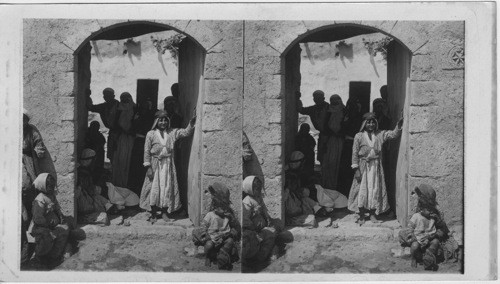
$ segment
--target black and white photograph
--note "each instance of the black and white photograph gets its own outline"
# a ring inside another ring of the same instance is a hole
[[[40,4],[0,6],[3,17],[0,70],[2,129],[1,145],[7,158],[2,164],[0,281],[288,281],[497,280],[496,80],[496,2],[451,2],[279,3],[164,3]]]

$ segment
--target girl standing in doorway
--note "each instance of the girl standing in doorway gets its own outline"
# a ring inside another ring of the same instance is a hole
[[[189,136],[193,134],[196,117],[193,117],[185,129],[171,128],[169,119],[166,111],[161,110],[156,113],[156,118],[152,130],[147,133],[144,149],[144,166],[147,167],[147,171],[142,190],[140,200],[140,207],[151,212],[150,222],[154,223],[156,221],[158,209],[160,209],[164,220],[169,221],[169,214],[178,210],[181,208],[181,204],[174,160],[174,144],[178,139]]]
[[[359,216],[357,223],[361,226],[365,221],[365,213],[369,213],[369,217],[372,222],[379,222],[375,216],[390,210],[389,206],[383,169],[381,160],[383,143],[390,139],[394,139],[400,136],[404,119],[402,117],[394,130],[378,130],[378,124],[374,113],[367,113],[363,116],[364,121],[361,127],[360,132],[355,135],[353,146],[352,159],[352,167],[355,173],[349,196],[348,209],[352,211],[358,212]]]

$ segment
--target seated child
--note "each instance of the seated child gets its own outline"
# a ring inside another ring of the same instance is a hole
[[[33,216],[32,221],[28,230],[29,234],[34,238],[36,246],[35,249],[35,256],[40,263],[49,264],[56,264],[60,262],[66,246],[69,234],[69,229],[68,225],[64,223],[64,219],[61,210],[54,193],[56,184],[55,179],[51,174],[45,173],[41,173],[35,180],[33,184],[38,193],[34,201],[32,210]]]
[[[440,243],[446,240],[449,231],[444,221],[442,220],[441,215],[437,208],[436,195],[434,190],[430,185],[422,184],[415,188],[415,192],[418,196],[417,211],[411,218],[408,225],[410,230],[408,231],[413,233],[409,239],[409,243],[411,242],[412,267],[416,267],[418,262],[423,262],[425,270],[437,270],[437,260],[438,254],[443,251],[440,247]]]
[[[205,266],[211,266],[212,261],[216,260],[220,269],[232,270],[232,262],[236,262],[239,258],[236,243],[239,239],[241,229],[233,211],[230,206],[230,193],[228,188],[220,183],[216,182],[208,187],[212,198],[210,210],[204,218],[202,222],[202,227],[204,227],[209,237],[205,244],[204,249],[206,257]]]
[[[247,176],[243,182],[243,194],[244,198],[242,202],[243,224],[244,235],[248,243],[243,243],[243,249],[244,253],[242,257],[245,261],[252,259],[258,262],[262,262],[267,260],[271,254],[275,245],[277,230],[271,224],[271,219],[268,213],[262,198],[262,182],[257,176]],[[252,231],[256,233],[246,232],[248,231]]]

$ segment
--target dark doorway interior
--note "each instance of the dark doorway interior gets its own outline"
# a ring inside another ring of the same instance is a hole
[[[151,100],[153,109],[158,109],[157,103],[158,99],[158,92],[159,80],[151,79],[141,79],[137,80],[137,86],[136,101],[138,105],[141,105],[145,100],[149,98]]]
[[[349,99],[356,97],[360,98],[361,108],[361,113],[365,113],[370,111],[370,98],[371,82],[356,81],[353,81],[349,82]]]

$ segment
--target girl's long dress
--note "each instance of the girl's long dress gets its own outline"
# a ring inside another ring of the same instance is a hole
[[[156,206],[162,208],[168,208],[168,213],[176,211],[180,209],[181,205],[179,193],[179,189],[174,161],[174,145],[175,141],[181,138],[189,136],[193,133],[194,129],[191,125],[184,129],[171,129],[164,133],[164,137],[161,137],[160,130],[156,129],[148,132],[146,138],[144,149],[144,166],[151,165],[153,172],[153,178],[151,181],[146,175],[140,197],[140,207],[146,210],[151,210],[151,206]]]
[[[372,134],[372,139],[369,138],[368,133],[364,131],[357,134],[354,139],[352,161],[352,165],[358,165],[361,172],[361,183],[354,179],[350,190],[348,204],[348,209],[352,211],[359,212],[359,208],[374,210],[377,215],[388,211],[390,208],[388,201],[383,167],[382,166],[382,146],[385,141],[399,137],[401,134],[401,129],[396,128],[395,130],[391,131],[384,130],[376,132]]]

